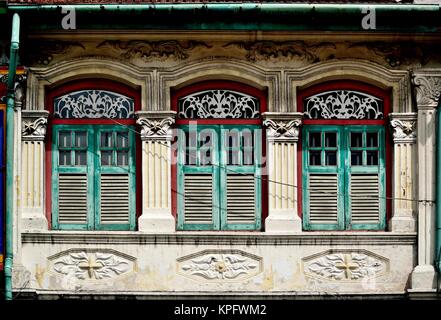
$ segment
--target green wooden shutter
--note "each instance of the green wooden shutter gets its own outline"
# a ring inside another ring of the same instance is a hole
[[[351,126],[344,129],[347,140],[347,159],[348,167],[346,171],[347,176],[346,180],[349,187],[349,192],[346,203],[347,210],[346,225],[346,229],[365,230],[373,230],[384,229],[385,225],[385,207],[386,203],[385,194],[385,167],[384,128],[380,126]],[[360,142],[360,146],[355,147],[351,141],[352,134],[358,135]],[[352,155],[353,153],[357,153],[359,157],[354,157],[359,161],[355,164]],[[370,145],[368,140],[372,140],[375,136],[376,143]]]
[[[303,222],[305,230],[376,230],[385,228],[385,147],[384,127],[378,126],[304,126],[303,131],[303,163],[304,167],[303,176]],[[327,145],[326,136],[334,132],[337,136],[335,148]],[[336,163],[329,163],[328,155],[335,151],[337,152]],[[370,142],[375,137],[375,143]]]
[[[218,192],[219,180],[219,165],[217,148],[218,144],[217,126],[205,126],[201,125],[196,128],[192,126],[182,126],[178,138],[179,145],[178,162],[178,219],[177,228],[180,230],[214,230],[219,229],[219,196]],[[208,135],[211,139],[209,143],[203,143],[207,138]]]
[[[309,230],[332,230],[341,229],[344,224],[344,159],[342,149],[344,142],[340,133],[342,128],[335,126],[304,126],[303,131],[303,161],[305,170],[303,172],[303,199],[304,217],[303,221],[304,229]]]
[[[259,229],[261,225],[261,183],[260,174],[261,153],[260,149],[261,137],[260,130],[255,130],[256,126],[208,125],[198,125],[197,129],[191,126],[182,126],[179,135],[178,172],[178,190],[177,194],[178,210],[178,230],[252,230]],[[228,156],[225,146],[225,135],[233,129],[241,140],[235,148],[234,152],[237,157],[234,163],[229,163]],[[211,131],[212,139],[209,145],[200,143]],[[203,158],[207,151],[212,153],[210,163],[204,163]],[[243,141],[247,136],[253,143],[248,145]]]
[[[53,129],[53,148],[52,199],[53,225],[54,229],[89,230],[135,230],[135,201],[136,193],[135,160],[135,137],[133,131],[123,130],[120,126],[76,125],[55,125]],[[100,142],[101,132],[109,132],[115,144],[110,147],[100,148]],[[102,152],[109,152],[111,161],[108,165],[101,166]],[[117,146],[118,136],[122,131],[127,137],[126,146]],[[60,143],[60,135],[68,137],[63,140],[69,140],[69,146]],[[80,147],[77,142],[84,144]]]
[[[95,210],[96,212],[95,219],[96,229],[103,230],[134,230],[135,224],[135,196],[136,192],[135,161],[135,139],[133,131],[125,130],[112,126],[101,126],[96,128],[96,139],[97,151],[95,160],[96,168],[94,177],[97,197],[95,202],[96,206]]]
[[[261,154],[260,148],[261,134],[261,130],[255,130],[256,126],[246,126],[236,127],[225,125],[221,127],[221,184],[219,189],[221,193],[220,197],[221,201],[221,225],[223,230],[253,230],[260,229],[261,221],[261,176],[260,172]]]
[[[80,127],[76,126],[57,125],[53,127],[52,162],[53,171],[52,176],[52,202],[53,224],[54,229],[79,230],[92,229],[91,216],[93,213],[93,199],[94,193],[93,182],[90,178],[93,174],[93,153],[89,150],[93,149],[93,131],[87,126]]]

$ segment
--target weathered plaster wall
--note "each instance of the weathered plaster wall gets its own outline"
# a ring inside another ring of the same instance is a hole
[[[270,186],[270,210],[265,232],[214,234],[175,233],[167,185],[154,182],[150,177],[169,179],[168,164],[148,157],[143,158],[143,213],[139,221],[139,232],[71,232],[48,231],[41,204],[43,196],[35,179],[43,174],[42,149],[44,134],[35,143],[23,140],[21,180],[24,184],[18,188],[25,211],[16,210],[16,237],[22,236],[21,254],[15,261],[18,271],[14,275],[14,289],[53,293],[115,292],[133,294],[184,292],[259,293],[332,294],[339,293],[370,294],[404,294],[410,285],[410,276],[417,263],[416,224],[417,205],[415,201],[394,201],[388,232],[315,233],[301,232],[301,219],[296,216],[296,194],[287,188]],[[440,50],[427,39],[396,39],[391,35],[368,42],[357,36],[330,36],[319,39],[314,35],[251,34],[175,34],[103,35],[90,33],[71,35],[33,35],[24,42],[34,53],[24,58],[30,68],[25,109],[44,111],[45,107],[45,89],[78,78],[102,77],[120,81],[140,89],[143,111],[154,111],[156,121],[170,117],[170,90],[207,79],[226,79],[240,81],[268,91],[268,119],[273,120],[274,128],[268,125],[267,134],[277,153],[269,161],[270,166],[282,165],[279,172],[292,172],[282,177],[275,169],[273,178],[295,184],[297,177],[292,171],[300,160],[284,161],[283,148],[291,157],[295,155],[301,116],[297,112],[296,98],[297,90],[325,80],[338,79],[360,80],[391,90],[393,115],[390,123],[394,146],[393,179],[394,195],[414,200],[419,189],[416,150],[423,142],[417,142],[416,107],[412,94],[411,73],[422,67],[441,67]],[[143,147],[152,150],[158,149],[163,159],[169,159],[170,153],[158,141],[168,141],[165,136],[157,140],[143,139]],[[271,130],[290,123],[290,136],[274,137]],[[152,129],[151,115],[142,115],[148,121],[142,124],[139,131]],[[355,258],[365,267],[362,272],[352,263]],[[274,201],[280,197],[287,200],[281,203]]]

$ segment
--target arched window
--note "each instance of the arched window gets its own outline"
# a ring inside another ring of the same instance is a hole
[[[77,81],[63,85],[50,91],[47,97],[47,104],[50,112],[49,133],[50,141],[47,145],[47,210],[51,219],[53,229],[94,230],[134,230],[136,219],[136,157],[137,141],[135,127],[135,110],[139,109],[139,91],[111,81],[95,79],[97,80]]]
[[[261,127],[262,122],[261,114],[266,108],[265,93],[250,86],[232,82],[204,82],[187,87],[173,93],[172,106],[177,112],[177,165],[174,171],[176,179],[173,187],[174,200],[177,213],[177,229],[182,230],[260,230],[261,226],[263,202],[262,189],[263,188],[261,167],[263,142]]]
[[[390,103],[390,98],[388,93],[375,87],[354,81],[339,81],[325,83],[309,88],[299,94],[298,103],[304,114],[302,134],[302,197],[302,204],[300,208],[303,214],[303,225],[305,230],[380,230],[386,227],[386,214],[389,204],[386,199],[390,194],[390,174],[386,173],[390,160],[388,155],[389,139],[385,126]]]

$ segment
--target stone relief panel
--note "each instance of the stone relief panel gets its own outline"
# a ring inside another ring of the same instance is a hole
[[[366,250],[327,250],[327,251],[303,258],[302,261],[304,274],[308,277],[325,280],[349,282],[358,281],[380,276],[389,272],[389,260]]]
[[[196,280],[211,282],[239,282],[249,278],[253,277],[262,272],[262,258],[258,256],[239,250],[206,250],[182,257],[177,259],[177,273],[183,276]]]
[[[120,275],[128,273],[134,270],[135,258],[114,250],[104,249],[71,249],[60,253],[47,258],[50,262],[52,271],[56,274],[59,275],[82,281],[99,281],[105,279],[114,278]]]
[[[130,41],[108,40],[97,45],[97,48],[109,48],[118,52],[121,58],[126,59],[140,58],[144,60],[148,60],[156,58],[161,59],[165,59],[184,60],[189,58],[190,51],[197,48],[211,48],[211,46],[201,41],[178,41],[174,40],[160,41],[130,40]]]

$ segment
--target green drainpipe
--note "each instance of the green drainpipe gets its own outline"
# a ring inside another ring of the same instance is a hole
[[[14,87],[17,63],[17,58],[19,46],[19,36],[20,20],[19,16],[16,12],[13,17],[9,65],[7,89],[8,89],[7,99],[6,120],[6,215],[5,219],[6,223],[6,230],[5,275],[5,294],[6,300],[12,300],[12,276],[13,254],[13,193],[14,171],[14,159],[13,155],[14,149],[14,117],[15,95]]]
[[[441,126],[441,101],[438,106],[436,121],[437,134],[437,138],[436,143],[437,143],[436,164],[437,173],[436,180],[436,206],[435,229],[435,266],[438,272],[441,273]]]

